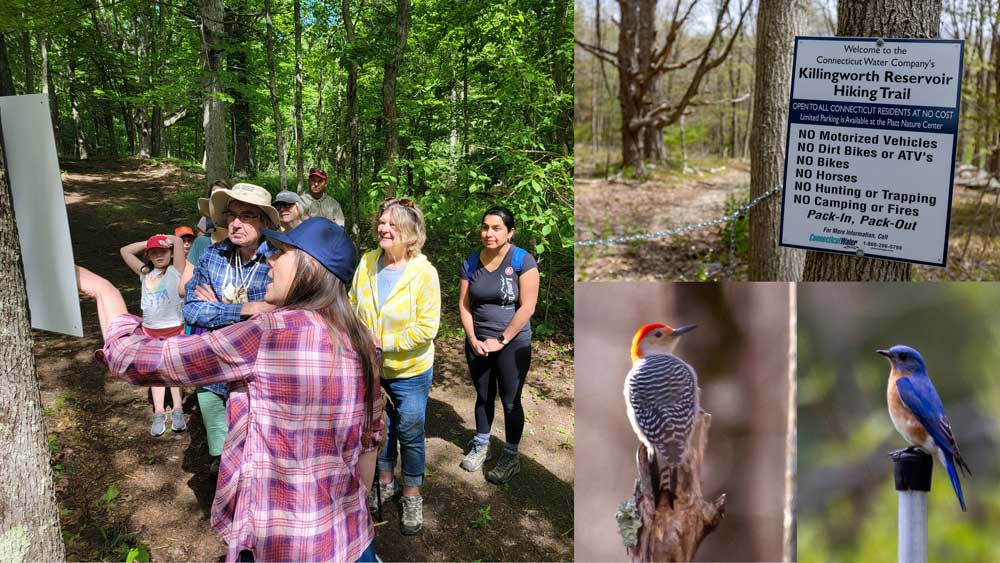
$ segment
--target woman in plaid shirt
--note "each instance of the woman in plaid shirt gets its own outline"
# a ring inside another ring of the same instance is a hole
[[[312,218],[286,234],[263,229],[278,251],[267,260],[271,268],[265,301],[279,308],[206,334],[153,340],[140,330],[141,319],[128,314],[120,293],[109,281],[78,267],[80,291],[96,299],[105,345],[99,355],[115,375],[137,385],[204,385],[226,381],[230,387],[229,417],[232,425],[223,451],[211,522],[228,546],[226,560],[299,561],[374,561],[373,526],[369,512],[366,483],[358,466],[362,453],[374,451],[382,431],[377,359],[373,337],[352,312],[345,292],[358,260],[356,250],[342,228],[323,218]]]

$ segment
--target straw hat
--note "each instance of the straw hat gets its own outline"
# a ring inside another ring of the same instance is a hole
[[[223,189],[215,191],[210,198],[210,204],[211,218],[216,225],[223,225],[228,224],[223,215],[231,200],[236,200],[259,207],[270,219],[273,225],[280,225],[280,219],[278,213],[271,205],[271,195],[267,190],[259,186],[247,183],[238,183],[230,189]]]

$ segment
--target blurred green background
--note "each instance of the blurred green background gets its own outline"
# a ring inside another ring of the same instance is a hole
[[[961,479],[969,511],[963,514],[942,466],[935,460],[929,503],[928,561],[1000,562],[1000,469],[995,445],[1000,414],[1000,283],[926,283],[922,284],[799,284],[798,314],[798,435],[798,562],[807,563],[896,561],[897,544],[897,504],[889,452],[909,446],[893,427],[885,406],[889,363],[874,350],[902,343],[914,347],[923,355],[930,376],[944,404],[961,451],[974,475]]]

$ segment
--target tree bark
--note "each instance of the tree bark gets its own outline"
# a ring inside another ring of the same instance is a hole
[[[348,71],[347,94],[347,114],[346,118],[349,138],[349,163],[350,171],[349,188],[351,195],[351,207],[349,232],[357,239],[360,235],[359,194],[358,180],[359,176],[359,126],[357,112],[357,91],[358,67],[357,63],[352,57],[356,56],[352,50],[350,56],[344,59]],[[344,27],[349,51],[355,40],[355,34],[353,22],[350,13],[350,0],[342,0],[342,14]]]
[[[11,71],[8,53],[3,33],[0,33],[0,96],[9,96],[16,95],[12,79]]]
[[[282,190],[287,189],[287,180],[285,150],[282,131],[280,110],[278,101],[273,50],[273,29],[270,0],[264,0],[264,11],[266,26],[266,38],[265,42],[266,54],[266,61],[268,69],[268,85],[272,110],[272,117],[274,122],[275,136],[279,174],[279,185]]]
[[[838,36],[865,37],[938,38],[941,16],[941,0],[840,0],[838,7]],[[911,267],[909,263],[885,260],[880,260],[837,254],[808,251],[802,279],[806,281],[906,281],[910,279]]]
[[[397,120],[396,95],[396,85],[399,68],[402,62],[411,22],[411,5],[410,0],[396,0],[396,23],[395,36],[396,42],[385,63],[382,90],[382,113],[385,125],[386,145],[386,151],[383,169],[391,178],[386,187],[387,195],[394,197],[398,183],[396,165],[396,161],[399,150],[399,132]]]
[[[76,152],[79,159],[84,160],[88,160],[88,155],[81,114],[80,114],[76,92],[75,66],[72,54],[67,53],[68,57],[67,67],[68,73],[69,93],[72,119],[73,119],[76,144]]]
[[[20,246],[12,206],[12,199],[2,137],[0,137],[0,272],[0,310],[4,310],[4,322],[0,334],[0,405],[0,459],[5,460],[0,465],[0,553],[6,561],[62,561],[65,557],[51,472],[44,420],[33,352],[33,341],[22,269]]]
[[[251,120],[253,113],[245,92],[250,90],[248,76],[247,45],[249,41],[242,19],[242,5],[237,8],[227,8],[226,25],[226,35],[231,38],[232,45],[226,52],[227,71],[233,78],[233,87],[228,91],[233,100],[231,113],[233,125],[234,155],[233,168],[237,175],[250,175],[255,168],[252,155],[253,135]]]
[[[40,31],[38,35],[38,40],[41,56],[41,73],[40,77],[42,92],[48,96],[50,112],[57,154],[62,153],[59,130],[59,125],[58,102],[50,68],[50,61],[48,53],[48,47],[47,36],[44,31]]]
[[[302,96],[303,81],[301,55],[302,45],[301,0],[293,0],[295,47],[295,78],[293,107],[295,123],[296,167],[297,172],[296,187],[297,192],[301,191],[303,187],[304,168],[303,145]]]
[[[33,59],[31,51],[31,45],[30,32],[26,30],[21,32],[21,45],[24,70],[24,94],[30,94],[35,92],[34,77]],[[23,15],[27,18],[27,14]]]
[[[718,526],[725,514],[726,494],[721,495],[711,503],[703,497],[701,486],[701,469],[707,444],[711,416],[704,411],[700,411],[691,434],[688,439],[684,460],[678,477],[677,498],[670,507],[662,478],[661,489],[654,494],[652,482],[655,467],[647,461],[645,446],[640,445],[637,454],[638,479],[636,487],[638,492],[636,504],[641,520],[641,527],[638,532],[638,544],[627,549],[632,562],[692,562],[703,539]]]
[[[220,95],[224,92],[221,78],[222,70],[222,45],[225,38],[223,0],[203,0],[201,4],[203,65],[202,83],[205,97],[203,119],[203,125],[205,136],[205,175],[206,191],[215,181],[228,177],[228,168],[225,107]]]
[[[751,200],[783,182],[785,142],[794,45],[794,38],[798,32],[798,3],[785,0],[761,0],[759,4],[757,25],[755,82],[753,104],[753,124],[751,128]],[[749,212],[749,253],[748,276],[751,281],[796,281],[799,277],[805,260],[804,251],[778,247],[781,200],[780,195],[774,195],[761,203]]]

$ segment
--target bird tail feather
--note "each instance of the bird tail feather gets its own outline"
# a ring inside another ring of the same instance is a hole
[[[962,489],[956,469],[953,459],[953,456],[945,452],[945,463],[947,472],[953,487],[961,506],[963,512],[966,512],[966,505]]]

